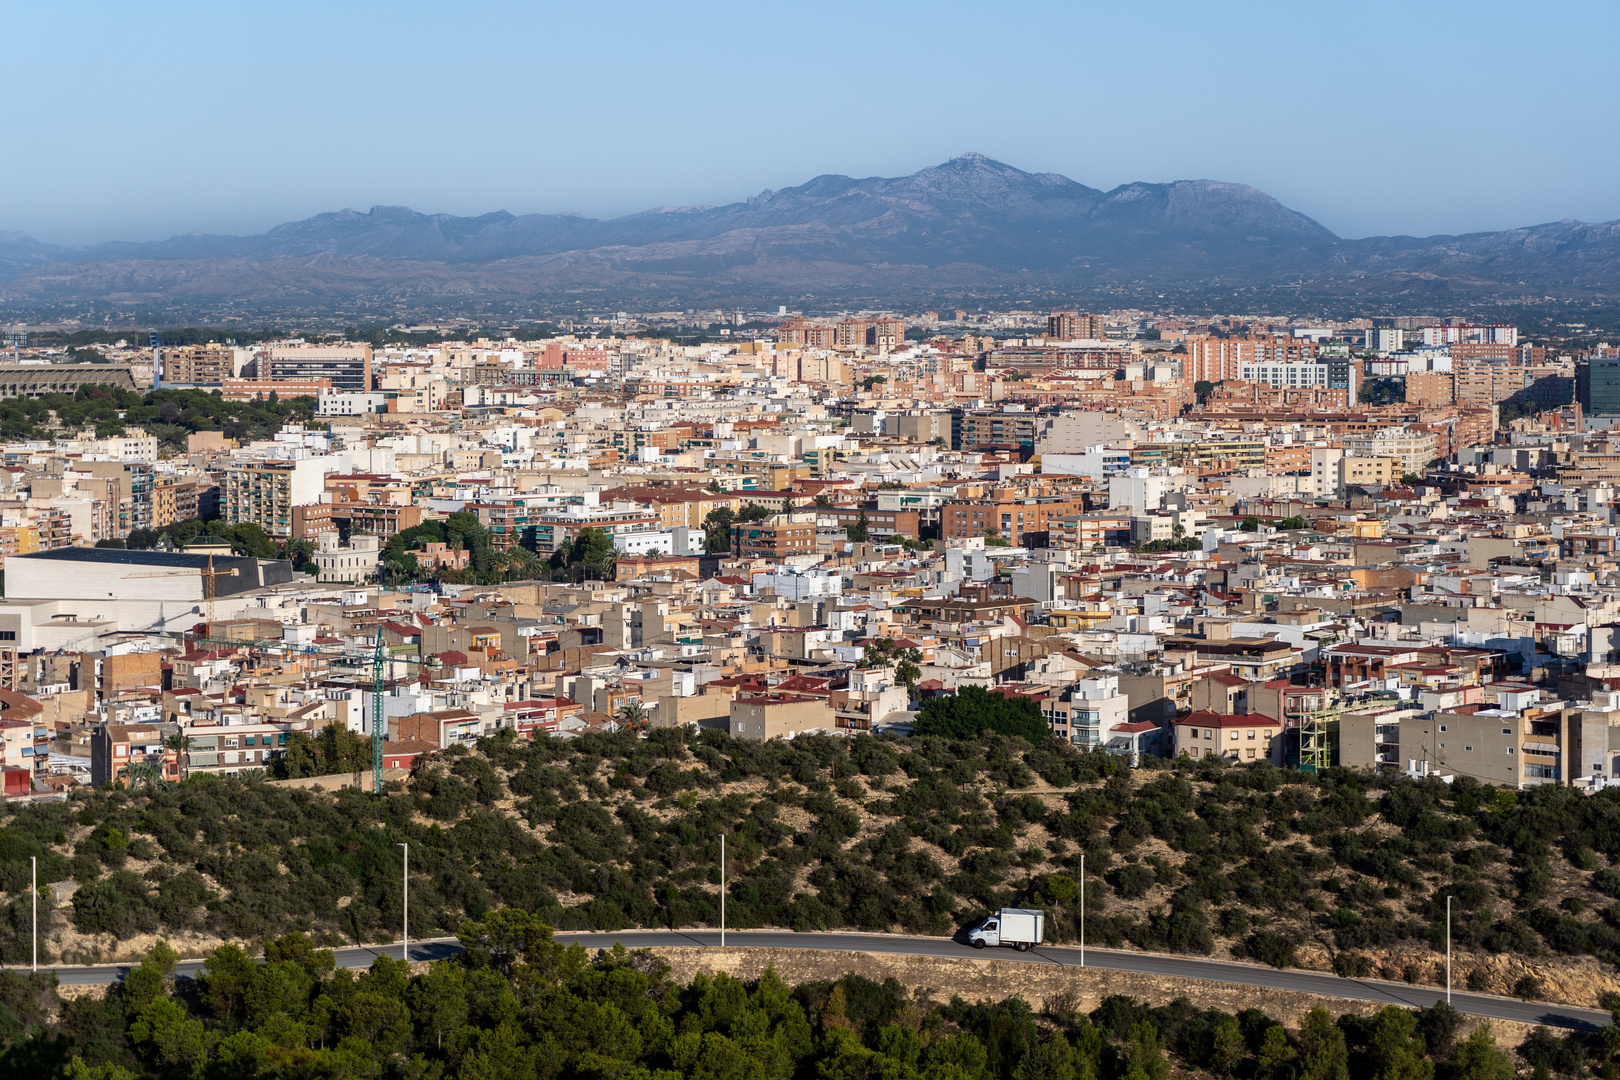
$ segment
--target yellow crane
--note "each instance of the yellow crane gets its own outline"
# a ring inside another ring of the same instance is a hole
[[[202,577],[208,625],[211,633],[216,619],[215,603],[216,597],[216,579],[220,577],[234,577],[239,575],[238,568],[216,571],[214,567],[213,555],[209,553],[207,569],[166,571],[129,574],[124,575],[124,579],[134,579],[190,576],[195,573]]]

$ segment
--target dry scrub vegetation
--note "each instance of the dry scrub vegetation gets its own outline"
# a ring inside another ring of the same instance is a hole
[[[1119,758],[994,736],[976,740],[811,737],[765,744],[665,731],[570,740],[494,738],[424,760],[407,786],[378,797],[281,789],[261,781],[211,779],[134,791],[81,791],[69,802],[11,809],[0,826],[0,886],[9,896],[0,924],[0,961],[26,959],[28,856],[40,856],[41,882],[76,880],[71,906],[48,914],[51,950],[73,960],[117,953],[119,943],[160,933],[198,947],[225,940],[255,943],[298,929],[329,945],[391,938],[399,929],[399,842],[411,843],[413,934],[445,934],[499,906],[522,907],[563,930],[707,926],[718,920],[718,834],[728,834],[728,925],[948,934],[999,905],[1045,906],[1053,940],[1076,938],[1079,854],[1086,853],[1088,942],[1434,981],[1443,945],[1445,896],[1452,895],[1458,986],[1588,1002],[1619,986],[1610,974],[1620,949],[1620,794],[1585,796],[1555,785],[1518,793],[1460,780],[1455,784],[1178,761],[1130,771]]]

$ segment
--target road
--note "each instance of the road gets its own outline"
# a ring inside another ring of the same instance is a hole
[[[1410,1007],[1427,1006],[1445,998],[1444,989],[1367,979],[1350,979],[1311,971],[1287,970],[1180,956],[1087,948],[1084,955],[1085,967],[1210,981]],[[982,959],[1008,963],[1081,966],[1081,951],[1072,947],[1044,947],[1024,953],[1005,948],[976,950],[958,940],[933,937],[845,933],[800,934],[786,931],[728,931],[726,937],[727,948],[804,948],[859,953]],[[1611,1015],[1604,1011],[1456,991],[1451,1004],[1464,1013],[1495,1019],[1590,1031],[1610,1023]],[[557,932],[555,940],[597,949],[621,943],[628,948],[719,946],[718,931],[626,931],[617,933]],[[64,985],[103,984],[120,980],[128,965],[52,968]],[[335,949],[336,961],[346,968],[364,968],[377,956],[401,957],[400,944]],[[412,960],[442,959],[459,951],[455,938],[413,942],[410,947]],[[177,974],[195,976],[204,966],[200,960],[179,963]]]

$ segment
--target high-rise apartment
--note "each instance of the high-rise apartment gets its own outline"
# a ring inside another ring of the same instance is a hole
[[[1075,311],[1054,311],[1048,316],[1047,338],[1067,341],[1076,340],[1102,340],[1107,337],[1103,316]]]
[[[372,368],[372,348],[368,345],[318,346],[307,345],[271,347],[264,377],[273,382],[327,379],[333,389],[355,392],[368,392],[373,389]]]

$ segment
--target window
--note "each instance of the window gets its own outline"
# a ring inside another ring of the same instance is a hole
[[[1445,732],[1448,730],[1447,725],[1440,725],[1438,730],[1441,732]]]
[[[1255,748],[1247,748],[1247,757],[1251,759],[1256,758],[1256,752]]]
[[[1512,728],[1502,728],[1502,734],[1507,735],[1512,735]]]
[[[1248,738],[1251,742],[1256,739],[1256,730],[1248,730]]]
[[[1237,741],[1239,737],[1238,731],[1233,730],[1230,735],[1230,741]]]
[[[12,630],[0,630],[0,641],[17,641],[17,632]]]
[[[1472,746],[1465,746],[1465,752],[1472,752],[1473,749]]]
[[[1506,754],[1509,756],[1514,756],[1516,752],[1514,747],[1506,747]]]

